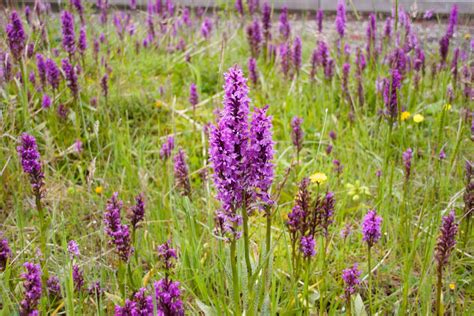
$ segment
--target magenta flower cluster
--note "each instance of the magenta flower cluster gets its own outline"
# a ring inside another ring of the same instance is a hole
[[[370,210],[365,216],[363,220],[362,226],[363,240],[367,243],[369,247],[371,247],[378,242],[381,237],[381,229],[382,217],[378,216],[376,210]]]
[[[121,211],[123,206],[123,202],[118,199],[118,192],[115,192],[112,196],[108,201],[104,215],[105,232],[111,239],[109,243],[114,245],[119,256],[121,260],[127,262],[132,254],[134,250],[131,244],[129,229],[127,225],[121,223]]]
[[[23,133],[21,137],[21,145],[17,147],[17,150],[21,160],[21,164],[24,172],[29,176],[31,185],[36,196],[41,196],[41,190],[44,184],[43,180],[44,176],[41,165],[40,156],[35,138],[27,133]]]

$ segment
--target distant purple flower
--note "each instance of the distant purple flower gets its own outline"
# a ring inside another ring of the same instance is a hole
[[[303,236],[301,239],[300,245],[300,249],[302,253],[304,258],[308,258],[313,257],[316,253],[315,247],[316,243],[313,237],[314,236],[309,235],[307,236]]]
[[[336,29],[339,34],[340,38],[343,38],[345,33],[346,23],[346,8],[344,0],[339,0],[337,6],[335,23]]]
[[[29,43],[27,46],[26,50],[27,54],[27,57],[30,58],[33,56],[35,48],[35,45],[33,43]]]
[[[92,282],[88,289],[88,294],[94,298],[98,300],[102,294],[103,294],[104,290],[101,286],[100,281],[94,281],[96,282]]]
[[[451,10],[449,18],[448,27],[446,31],[446,36],[450,38],[452,38],[454,34],[455,28],[457,24],[458,18],[458,9],[457,5],[453,5]]]
[[[137,5],[137,0],[129,0],[129,5],[130,9],[134,11],[135,9],[136,11]]]
[[[341,231],[340,233],[341,239],[342,237],[345,241],[346,240],[348,236],[352,234],[352,225],[349,223],[347,223]]]
[[[81,21],[81,23],[84,23],[84,18],[83,13],[84,9],[82,4],[81,1],[82,0],[71,0],[71,4],[74,6],[78,13],[80,17]]]
[[[60,281],[58,277],[53,275],[54,276],[50,276],[47,281],[47,289],[48,295],[56,298],[60,298],[61,296],[61,288]]]
[[[235,3],[235,8],[240,15],[242,16],[244,13],[243,4],[242,0],[236,0]]]
[[[447,265],[450,255],[456,244],[456,237],[458,230],[458,225],[455,221],[455,213],[453,209],[448,215],[442,218],[442,223],[440,229],[440,233],[438,237],[435,249],[435,258],[441,272],[446,265]]]
[[[25,18],[28,24],[31,24],[31,10],[29,5],[26,5],[25,8],[24,12],[25,16]]]
[[[201,32],[202,36],[206,39],[209,39],[211,35],[213,27],[213,24],[211,19],[207,17],[206,17],[203,22],[201,26]]]
[[[331,80],[334,74],[334,60],[330,58],[329,58],[325,67],[324,66],[324,71],[325,77],[327,80]]]
[[[78,139],[74,142],[73,147],[74,151],[78,154],[80,154],[83,150],[83,142],[82,144],[81,140]]]
[[[48,82],[54,90],[57,90],[59,86],[60,80],[60,71],[58,67],[55,62],[51,59],[48,58],[46,61],[45,66],[46,77]]]
[[[252,23],[248,26],[246,30],[247,34],[247,37],[252,55],[253,57],[257,58],[260,52],[262,37],[259,21],[255,18]]]
[[[86,30],[85,26],[82,26],[80,29],[79,37],[78,42],[78,49],[81,55],[85,55],[84,54],[87,48],[87,43]]]
[[[408,181],[410,176],[411,170],[411,161],[413,156],[413,152],[411,148],[408,148],[404,153],[403,151],[402,157],[405,169],[405,175],[406,181]]]
[[[248,156],[250,171],[250,186],[255,189],[255,195],[265,203],[269,204],[273,203],[268,192],[272,184],[274,175],[274,166],[272,162],[274,155],[272,135],[272,117],[267,115],[268,105],[262,108],[255,108],[250,125],[250,142],[247,155]]]
[[[376,171],[376,177],[379,178],[381,177],[382,173],[382,172],[380,169]]]
[[[446,159],[446,154],[443,148],[442,148],[439,153],[439,156],[438,156],[440,160],[442,160]]]
[[[398,113],[398,108],[399,104],[398,97],[399,92],[398,92],[401,87],[401,75],[397,69],[391,69],[391,79],[385,79],[383,90],[383,96],[384,102],[388,116],[393,120],[396,120]]]
[[[3,238],[3,234],[0,230],[0,271],[2,271],[5,269],[7,261],[11,258],[12,253],[8,243],[8,240],[5,238]]]
[[[348,80],[350,69],[350,64],[348,63],[344,63],[342,69],[342,76],[341,83],[342,87],[341,87],[343,92],[345,93],[349,100],[350,100],[348,86]]]
[[[136,306],[137,316],[145,316],[152,315],[153,313],[154,308],[153,303],[153,299],[151,295],[146,295],[146,290],[145,288],[141,288],[138,292],[137,291],[133,297],[133,299],[136,304]]]
[[[136,304],[137,303],[126,298],[124,305],[124,306],[115,305],[115,311],[114,316],[137,316],[138,314]]]
[[[36,196],[40,196],[41,192],[41,189],[44,184],[43,180],[44,176],[42,170],[40,156],[35,138],[27,133],[23,133],[21,137],[21,145],[17,147],[17,150],[21,160],[22,167],[24,172],[29,175],[31,185]]]
[[[169,136],[163,144],[160,150],[160,157],[162,160],[166,160],[171,156],[172,150],[173,150],[175,146],[174,142],[174,138],[173,136]]]
[[[367,242],[368,246],[371,247],[381,238],[381,228],[382,218],[376,214],[376,210],[370,210],[365,216],[362,225],[363,241]]]
[[[71,91],[72,95],[76,98],[77,98],[79,91],[78,80],[76,70],[74,66],[70,63],[68,59],[63,59],[62,62],[62,69],[65,75],[66,80],[66,84]]]
[[[192,21],[189,8],[185,7],[183,10],[182,15],[182,21],[184,24],[185,25],[189,27],[192,26]]]
[[[187,196],[191,196],[191,188],[190,184],[188,166],[186,160],[186,153],[180,148],[177,153],[174,157],[174,168],[175,184],[178,190],[180,191],[181,195]]]
[[[343,270],[342,274],[342,278],[344,282],[345,285],[344,290],[344,297],[350,304],[350,296],[354,294],[356,291],[360,283],[360,279],[359,278],[361,274],[361,272],[358,268],[358,264],[354,264],[352,267],[347,269]]]
[[[24,298],[20,304],[20,316],[33,315],[40,315],[37,309],[42,294],[42,290],[41,277],[42,274],[40,265],[27,262],[23,265],[27,271],[21,274],[21,278],[23,279],[24,294]]]
[[[327,192],[325,196],[320,200],[318,201],[316,209],[317,222],[322,229],[324,236],[328,237],[328,231],[329,225],[333,223],[333,219],[335,207],[335,200],[333,192]]]
[[[118,194],[116,191],[111,198],[111,199],[107,201],[106,212],[105,210],[104,217],[105,231],[111,239],[109,243],[115,245],[117,252],[119,256],[123,261],[127,262],[129,258],[132,254],[134,250],[131,244],[128,226],[121,223],[121,213],[123,202],[118,199]]]
[[[177,253],[176,249],[172,248],[171,245],[171,241],[169,240],[164,243],[158,246],[157,249],[159,260],[164,269],[169,272],[170,270],[174,269],[177,258]]]
[[[19,60],[24,52],[26,37],[24,29],[20,17],[16,11],[12,11],[10,15],[10,23],[7,24],[6,29],[6,33],[9,47],[12,54],[15,59]]]
[[[135,198],[135,205],[132,206],[130,210],[130,221],[133,228],[134,229],[136,229],[141,221],[143,221],[145,213],[145,204],[144,197],[142,193],[139,193]]]
[[[324,12],[321,8],[317,10],[316,15],[316,21],[319,34],[320,33],[321,33],[323,29],[323,24]]]
[[[333,145],[332,144],[328,144],[326,148],[326,154],[329,155],[330,155],[333,149]]]
[[[166,278],[164,278],[154,283],[155,293],[157,304],[157,311],[158,315],[167,315],[180,316],[184,314],[183,304],[181,298],[181,292],[179,288],[180,283],[176,281],[174,282]]]
[[[301,67],[302,61],[302,42],[300,36],[296,36],[293,46],[293,55],[292,53],[294,67],[297,73],[299,73]]]
[[[68,244],[67,248],[69,253],[71,257],[72,258],[76,257],[77,259],[80,255],[80,253],[78,245],[76,241],[72,240],[68,242]]]
[[[298,153],[300,152],[303,146],[303,143],[304,133],[301,127],[303,120],[304,119],[294,116],[291,122],[291,129],[292,127],[291,135],[292,141]]]
[[[82,290],[84,283],[84,278],[83,273],[79,266],[75,264],[74,264],[72,268],[73,268],[72,274],[74,286],[74,289],[78,292],[80,292]]]
[[[388,16],[385,22],[384,29],[384,34],[385,38],[391,38],[392,30],[392,19],[389,17]]]
[[[345,165],[341,164],[339,160],[335,159],[333,160],[334,170],[339,176],[342,173],[344,166]]]
[[[69,12],[64,10],[61,14],[62,32],[62,44],[65,51],[71,56],[74,54],[76,49],[74,23],[74,19],[73,15]]]
[[[282,43],[279,47],[279,52],[281,67],[283,73],[286,78],[289,74],[290,70],[290,64],[292,56],[292,52],[289,43]]]
[[[51,103],[51,99],[48,95],[44,94],[42,98],[42,102],[41,104],[43,109],[47,109],[50,108],[52,101]]]
[[[430,20],[433,16],[433,12],[434,14],[433,10],[428,10],[424,13],[423,18],[423,19],[428,20]]]
[[[446,64],[447,55],[448,55],[450,41],[450,37],[446,35],[445,35],[440,39],[439,44],[439,51],[441,59],[441,64],[444,65]]]
[[[290,24],[288,20],[288,10],[287,6],[284,6],[280,14],[279,19],[279,31],[281,36],[284,41],[288,40],[290,36],[291,30]]]
[[[101,87],[103,96],[106,98],[108,97],[109,86],[108,85],[108,75],[106,72],[101,79]]]
[[[265,41],[265,45],[269,44],[268,43],[271,39],[271,28],[272,24],[271,17],[271,10],[272,10],[270,5],[266,0],[263,5],[262,14],[262,22],[263,36]]]
[[[256,61],[254,58],[249,58],[248,63],[249,78],[253,85],[256,85],[258,82],[257,68]]]
[[[62,119],[64,120],[66,119],[69,112],[69,110],[64,104],[60,104],[58,107],[57,111],[57,115]]]
[[[37,54],[36,57],[36,64],[38,72],[39,78],[40,78],[41,86],[42,87],[44,88],[46,82],[47,66],[44,59],[43,55],[39,54]]]

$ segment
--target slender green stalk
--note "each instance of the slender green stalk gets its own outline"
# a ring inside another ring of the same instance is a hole
[[[246,201],[246,197],[244,193],[244,202],[242,207],[243,227],[244,246],[246,267],[249,276],[251,279],[252,273],[252,269],[250,260],[249,241],[249,236],[248,219],[248,215]]]
[[[440,264],[438,267],[437,276],[437,280],[436,299],[436,311],[438,316],[442,316],[444,315],[444,311],[442,300],[441,298],[442,294],[442,268]]]
[[[236,246],[236,242],[235,238],[234,238],[231,243],[230,248],[230,259],[232,272],[233,284],[234,307],[235,315],[241,315],[240,302],[240,294],[239,283],[237,267]]]
[[[45,268],[46,264],[46,258],[48,257],[47,250],[47,221],[46,221],[44,209],[41,202],[41,193],[37,192],[35,195],[35,202],[38,213],[39,218],[40,232],[40,249],[42,254],[41,258],[42,278],[43,288],[46,289],[46,282],[48,278],[48,270],[49,269]]]
[[[327,242],[326,237],[323,237],[322,240],[323,245],[322,248],[322,271],[320,297],[320,302],[319,313],[321,316],[324,315],[325,309],[325,303],[324,299],[325,289],[326,270],[327,272],[326,265],[326,252]]]
[[[369,309],[369,315],[373,315],[372,296],[372,284],[371,269],[372,271],[371,264],[371,248],[372,247],[368,246],[368,291]]]

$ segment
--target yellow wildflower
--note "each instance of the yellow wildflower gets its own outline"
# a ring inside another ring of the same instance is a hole
[[[95,192],[100,195],[100,193],[101,195],[103,191],[103,187],[102,186],[98,186],[95,188]]]
[[[448,103],[444,105],[444,110],[447,111],[451,110],[452,107],[451,104]]]
[[[455,287],[455,283],[451,283],[450,282],[449,287],[451,290],[455,290],[456,286]]]
[[[415,114],[413,117],[413,121],[416,123],[420,123],[424,121],[424,116],[420,114]]]
[[[155,106],[158,108],[162,107],[163,104],[162,104],[161,100],[156,100],[155,102]]]
[[[407,111],[405,111],[401,113],[401,120],[404,121],[408,119],[411,115],[411,113]]]
[[[466,33],[464,36],[465,41],[466,40],[470,40],[471,38],[471,37],[470,33]]]
[[[312,183],[314,183],[321,184],[327,181],[327,177],[324,173],[318,172],[309,177]]]

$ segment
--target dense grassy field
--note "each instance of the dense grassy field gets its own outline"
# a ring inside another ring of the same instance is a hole
[[[393,315],[470,315],[474,313],[472,232],[474,133],[473,101],[474,49],[472,21],[454,8],[448,19],[400,10],[391,17],[350,15],[340,5],[336,16],[325,13],[320,31],[314,13],[299,15],[248,7],[241,14],[231,5],[218,9],[148,8],[148,12],[71,2],[56,12],[45,6],[8,8],[2,12],[0,52],[0,310],[2,315],[92,314],[105,315],[257,314],[270,315]]]

